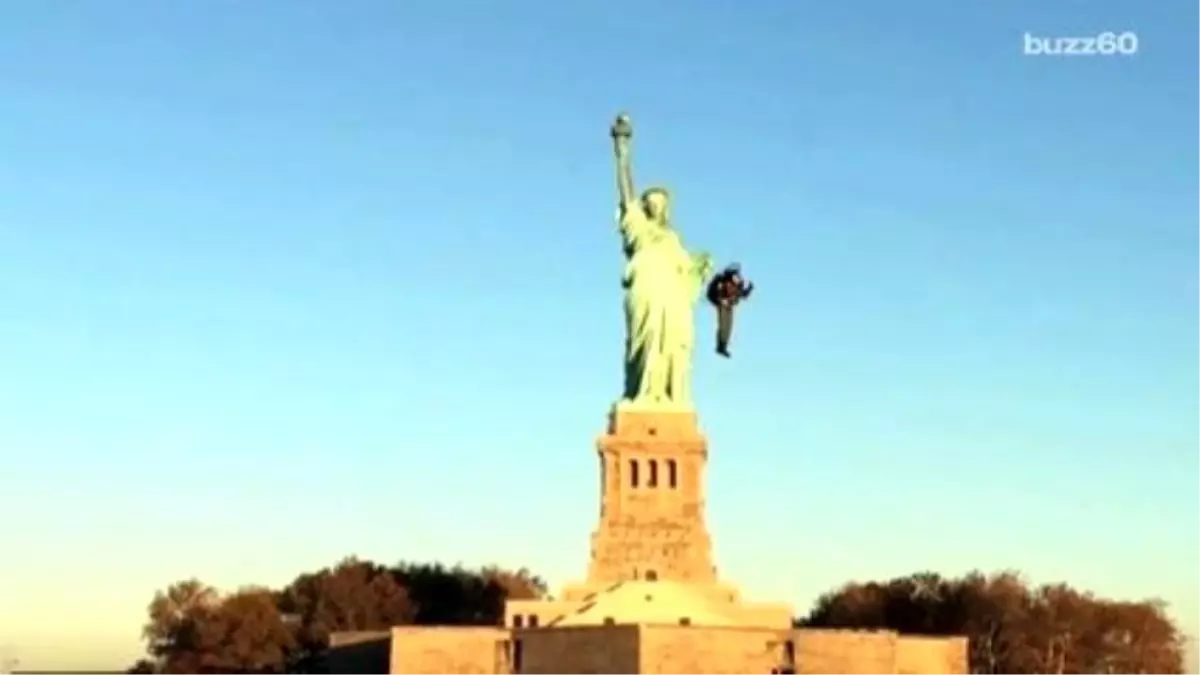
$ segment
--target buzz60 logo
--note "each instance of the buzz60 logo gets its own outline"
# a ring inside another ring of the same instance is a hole
[[[1026,31],[1023,37],[1023,53],[1028,56],[1131,56],[1138,52],[1138,39],[1135,33],[1127,31],[1119,33],[1108,31],[1093,36],[1073,37],[1048,37],[1038,36]]]

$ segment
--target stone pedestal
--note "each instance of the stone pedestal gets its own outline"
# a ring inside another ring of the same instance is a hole
[[[691,409],[633,409],[618,404],[610,415],[608,429],[596,442],[600,461],[600,518],[591,540],[591,556],[586,582],[567,585],[555,599],[511,600],[506,605],[506,624],[515,628],[541,627],[564,628],[613,624],[668,624],[732,628],[746,627],[782,630],[792,627],[792,609],[784,604],[746,603],[734,587],[719,580],[713,561],[712,544],[705,520],[704,473],[707,461],[707,443]]]
[[[597,440],[601,468],[600,522],[593,534],[587,586],[596,587],[622,581],[647,580],[677,581],[703,585],[716,582],[711,540],[705,523],[704,472],[707,459],[707,442],[698,427],[695,413],[689,410],[631,410],[618,407],[611,413],[607,432]]]

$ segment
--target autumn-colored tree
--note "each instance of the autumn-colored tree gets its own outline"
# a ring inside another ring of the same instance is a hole
[[[158,591],[148,607],[149,619],[143,630],[143,635],[147,642],[149,654],[157,660],[163,670],[173,665],[173,657],[194,651],[197,638],[197,623],[203,613],[220,601],[216,590],[195,579],[190,579],[173,584],[165,591]]]
[[[331,632],[382,630],[409,622],[430,625],[495,625],[502,622],[504,602],[509,598],[533,598],[545,596],[546,583],[526,569],[511,571],[492,566],[476,569],[430,564],[404,563],[390,567],[349,557],[332,567],[299,575],[291,584],[276,592],[255,588],[224,597],[196,580],[181,582],[156,595],[149,609],[149,621],[144,631],[152,660],[138,663],[139,672],[220,672],[233,673],[320,672]]]
[[[413,608],[405,588],[398,583],[394,574],[384,566],[348,557],[334,567],[300,575],[279,594],[279,609],[294,621],[298,649],[293,667],[300,672],[311,672],[320,669],[321,656],[328,647],[330,633],[338,631],[378,630],[412,622]]]
[[[1088,654],[1080,647],[1096,626],[1095,617],[1099,605],[1089,597],[1064,584],[1042,586],[1031,591],[1031,600],[1026,617],[1026,657],[1030,662],[1026,667],[1032,672],[1040,673],[1095,672],[1081,670],[1086,662]]]
[[[295,637],[278,610],[275,592],[264,588],[248,588],[223,598],[219,604],[205,612],[198,626],[196,648],[198,652],[199,673],[282,673],[288,671],[289,659],[295,647]]]
[[[294,644],[294,636],[279,614],[274,593],[266,589],[246,589],[225,597],[195,579],[179,583],[156,595],[149,608],[149,621],[144,629],[151,655],[155,657],[154,670],[165,673],[268,673],[285,672]]]
[[[967,618],[959,633],[970,636],[970,661],[975,673],[1004,673],[1020,662],[1023,655],[1028,653],[1030,638],[1026,631],[1031,607],[1028,589],[1017,572],[1007,571],[988,576],[975,572],[956,582],[963,599]]]
[[[1086,672],[1121,673],[1183,673],[1184,637],[1165,613],[1165,604],[1160,601],[1140,602],[1104,602],[1094,616],[1095,629],[1086,636],[1083,645],[1088,651],[1088,658],[1083,662]]]
[[[319,672],[331,632],[382,629],[398,624],[493,625],[501,622],[505,599],[544,597],[547,585],[527,570],[508,571],[493,566],[472,570],[459,566],[403,563],[391,568],[349,557],[331,568],[303,574],[282,590],[246,589],[225,597],[195,579],[180,582],[154,595],[144,633],[151,658],[139,661],[129,672],[256,673]],[[1100,599],[1062,584],[1028,587],[1017,573],[971,574],[955,580],[926,572],[882,582],[852,583],[822,597],[802,625],[825,627],[888,628],[907,633],[968,636],[971,671],[977,673],[1182,673],[1182,636],[1157,602],[1117,602]]]
[[[504,625],[504,603],[509,599],[519,600],[544,598],[547,594],[547,583],[524,567],[514,571],[507,570],[492,566],[481,568],[480,575],[482,585],[478,593],[479,610],[476,615],[477,623],[485,625]]]
[[[888,628],[902,632],[941,635],[966,635],[970,641],[970,665],[973,673],[1182,673],[1182,636],[1157,602],[1116,602],[1099,599],[1060,583],[1030,589],[1014,572],[986,576],[975,572],[960,579],[945,579],[927,572],[882,583],[852,583],[820,598],[816,607],[800,625],[827,627]]]

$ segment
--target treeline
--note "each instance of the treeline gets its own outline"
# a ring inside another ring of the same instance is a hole
[[[195,673],[323,673],[323,659],[331,632],[386,629],[394,625],[502,625],[505,600],[544,597],[546,583],[526,570],[509,571],[493,567],[471,569],[433,564],[401,564],[390,567],[350,557],[331,568],[302,574],[281,590],[251,586],[225,595],[195,579],[179,582],[156,594],[148,608],[149,617],[143,631],[150,657],[135,664],[128,672]]]
[[[154,596],[144,631],[149,657],[135,664],[129,672],[194,673],[322,673],[330,632],[385,629],[394,625],[500,625],[505,599],[545,597],[546,583],[528,571],[404,563],[390,567],[351,558],[334,566],[300,576],[282,589],[252,587],[224,594],[196,580],[181,581]],[[795,622],[801,627],[888,628],[902,632],[932,635],[966,635],[970,640],[970,665],[973,673],[1183,673],[1183,638],[1158,601],[1121,602],[1102,599],[1062,584],[1031,587],[1013,572],[987,576],[975,573],[954,580],[925,572],[884,582],[851,583],[821,597],[809,615]]]
[[[970,641],[969,663],[972,673],[1038,673],[1053,674],[1116,673],[1150,673],[1175,674],[1184,672],[1184,637],[1166,613],[1164,603],[1154,600],[1131,602],[1107,600],[1060,583],[1031,587],[1016,573],[1008,572],[987,576],[975,572],[958,579],[945,579],[936,574],[922,573],[885,582],[851,583],[820,598],[808,616],[797,624],[815,627],[889,628],[905,633],[937,635],[966,635]]]

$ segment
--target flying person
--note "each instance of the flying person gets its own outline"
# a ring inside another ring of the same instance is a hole
[[[743,300],[748,298],[755,287],[743,278],[738,264],[734,263],[725,268],[722,272],[713,277],[707,289],[707,299],[717,308],[718,322],[716,352],[727,359],[731,356],[728,350],[732,332],[734,309]]]

